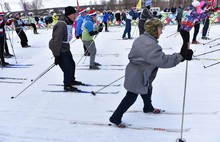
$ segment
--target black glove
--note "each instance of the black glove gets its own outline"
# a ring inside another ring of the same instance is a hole
[[[62,56],[55,56],[55,59],[54,64],[57,65],[61,63],[62,62],[61,57]]]
[[[99,28],[98,31],[98,32],[102,32],[103,28]]]
[[[187,49],[185,50],[181,50],[181,52],[180,53],[185,60],[190,60],[188,61],[192,60],[193,51],[191,49]]]
[[[103,24],[101,22],[98,27],[101,28],[103,28]]]
[[[77,39],[81,38],[82,35],[81,34],[78,36],[76,36]]]

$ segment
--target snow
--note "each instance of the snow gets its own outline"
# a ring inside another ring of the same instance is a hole
[[[9,36],[13,36],[13,45],[16,55],[18,64],[33,64],[33,66],[26,68],[4,68],[0,70],[0,77],[16,77],[27,78],[27,80],[7,80],[10,81],[22,81],[23,84],[1,83],[0,88],[1,92],[0,99],[0,142],[120,142],[124,141],[129,142],[156,142],[160,141],[167,142],[175,142],[177,138],[181,137],[181,132],[168,132],[149,130],[143,130],[121,129],[114,127],[107,127],[78,125],[70,124],[70,122],[77,121],[85,121],[101,123],[109,123],[108,120],[112,113],[106,110],[115,110],[122,99],[125,95],[126,91],[123,87],[124,78],[114,83],[122,85],[119,87],[109,86],[100,91],[106,92],[121,91],[117,94],[98,94],[94,96],[90,94],[68,93],[54,93],[42,92],[42,90],[63,90],[62,86],[49,86],[50,83],[62,84],[63,78],[62,72],[57,65],[53,68],[18,96],[19,93],[32,83],[31,80],[36,78],[48,68],[54,61],[52,54],[48,47],[48,43],[51,37],[52,30],[38,29],[40,34],[35,35],[31,29],[26,31],[31,48],[20,48],[19,39],[15,32]],[[193,114],[184,116],[184,128],[190,128],[190,131],[184,132],[182,136],[186,141],[195,142],[201,141],[218,142],[219,140],[220,113],[212,114],[211,113],[220,110],[220,102],[219,76],[220,64],[205,68],[203,67],[219,62],[219,51],[197,57],[200,58],[214,58],[218,60],[193,60],[188,63],[188,68],[185,107],[185,112],[205,113],[203,114]],[[186,61],[170,69],[160,69],[156,78],[153,84],[153,94],[152,98],[154,106],[172,112],[182,112],[184,92]],[[102,68],[124,69],[128,61],[127,56],[134,40],[120,40],[125,27],[110,27],[108,32],[103,32],[99,34],[95,40],[97,51],[96,61],[104,65],[114,64],[123,65],[122,67],[114,66],[107,66]],[[181,128],[182,115],[177,115],[133,113],[124,113],[123,121],[131,124],[134,126],[141,126],[165,128]],[[92,84],[103,84],[108,85],[124,75],[124,70],[99,70],[93,71],[76,69],[76,79],[85,83]],[[176,31],[176,26],[166,26],[159,40],[159,44],[163,47],[163,51],[168,54],[179,52],[182,44],[182,40],[180,35],[165,38]],[[79,39],[71,44],[71,50],[75,61],[79,69],[83,65],[89,65],[89,57],[82,57],[83,52],[82,43]],[[219,46],[209,48],[210,45],[218,44],[220,40],[218,40],[206,45],[201,44],[190,46],[194,51],[194,55],[198,55],[207,52],[218,49]],[[219,30],[220,25],[212,25],[209,36],[212,39],[220,37]],[[140,96],[130,110],[142,110],[143,104]],[[78,86],[79,89],[90,91],[96,91],[103,87],[92,87]],[[138,31],[137,27],[132,27],[132,34],[134,38],[138,35]],[[201,31],[196,39],[204,43],[209,42],[201,39]],[[5,60],[11,64],[15,64],[15,58]],[[190,35],[192,40],[193,29]],[[112,55],[117,53],[119,56]],[[11,99],[12,95],[16,98]],[[12,53],[11,47],[10,52]]]

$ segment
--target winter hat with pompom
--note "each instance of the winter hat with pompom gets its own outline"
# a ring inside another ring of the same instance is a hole
[[[194,0],[192,3],[192,6],[195,7],[199,7],[200,6],[200,2],[198,0]]]

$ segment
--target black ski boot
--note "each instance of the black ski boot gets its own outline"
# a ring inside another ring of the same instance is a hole
[[[70,85],[65,85],[64,88],[65,91],[70,92],[78,92],[81,91],[77,89],[77,88]]]

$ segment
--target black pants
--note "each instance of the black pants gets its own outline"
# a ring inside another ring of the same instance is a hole
[[[21,46],[23,47],[27,45],[28,45],[28,41],[27,37],[25,33],[22,29],[18,28],[17,30],[16,28],[16,33],[17,33],[21,41]]]
[[[182,52],[184,50],[185,52],[187,48],[189,43],[190,37],[190,33],[184,30],[180,30],[180,34],[183,40],[183,42],[181,50]]]
[[[138,26],[139,28],[139,35],[143,34],[145,31],[144,26],[144,22],[145,24],[146,20],[139,20]]]
[[[210,23],[209,18],[206,18],[208,19],[203,20],[203,25],[204,23],[202,34],[203,37],[206,37],[209,26],[209,21]]]
[[[8,45],[6,39],[7,37],[5,35],[4,40],[4,50],[6,54],[11,54],[9,52]]]
[[[33,26],[33,31],[35,35],[37,33],[37,29],[35,24],[33,23],[31,23],[32,28]]]
[[[105,31],[109,30],[108,29],[108,25],[107,22],[103,22],[105,25]]]
[[[4,50],[5,40],[5,36],[0,36],[0,55],[1,63],[4,63],[5,62],[4,57]]]
[[[194,25],[194,33],[192,41],[196,41],[196,38],[199,32],[200,27],[200,23],[198,23]]]
[[[180,30],[181,24],[181,20],[177,20],[178,25],[177,28],[177,32],[181,31]]]
[[[116,124],[117,125],[121,123],[121,120],[123,115],[129,108],[129,107],[133,105],[136,100],[138,96],[139,95],[128,91],[127,91],[126,95],[121,102],[117,108],[114,112],[110,119],[110,121]],[[152,87],[150,87],[148,91],[148,94],[142,94],[141,96],[143,100],[144,106],[143,111],[146,112],[152,112],[154,110],[154,106],[153,108],[151,101],[152,103],[151,99],[152,91]]]
[[[70,51],[66,51],[68,52],[62,52],[60,53],[61,59],[62,60],[60,65],[59,63],[59,65],[60,67],[63,72],[64,77],[64,81],[63,81],[65,86],[68,86],[72,84],[70,83],[75,81],[75,63],[72,57],[72,55]]]

